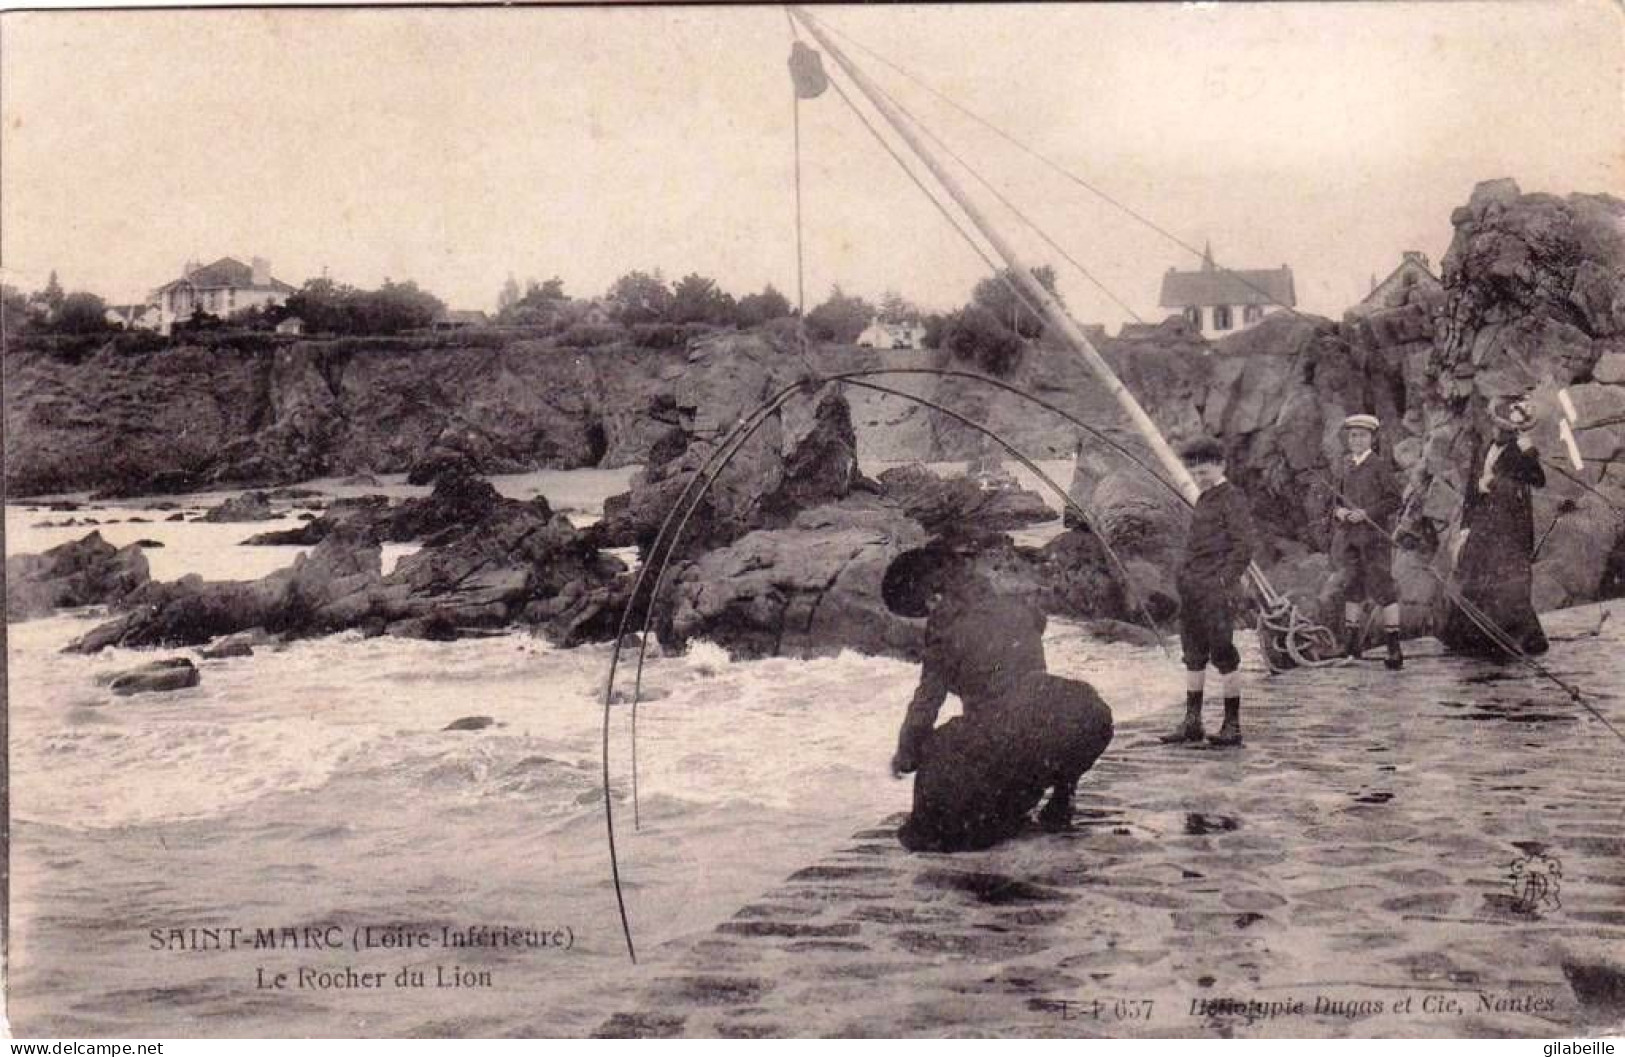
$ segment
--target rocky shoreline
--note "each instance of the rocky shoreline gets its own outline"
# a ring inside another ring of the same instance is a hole
[[[1613,736],[1555,689],[1517,669],[1451,659],[1426,649],[1398,676],[1371,664],[1249,678],[1248,744],[1239,752],[1162,747],[1153,739],[1173,713],[1120,724],[1115,742],[1080,788],[1074,832],[1029,835],[981,854],[909,855],[894,842],[895,817],[796,873],[672,959],[677,964],[599,1026],[600,1037],[1545,1037],[1607,1033],[1625,1024],[1625,911],[1625,754]],[[1571,610],[1546,621],[1560,641],[1546,663],[1586,681],[1600,710],[1617,716],[1619,695],[1596,671],[1625,645],[1625,629],[1612,622],[1595,638],[1596,610]],[[1535,898],[1520,875],[1550,873],[1549,898]]]
[[[1485,400],[1533,387],[1545,418],[1537,434],[1549,484],[1536,493],[1535,606],[1554,610],[1625,592],[1625,343],[1625,203],[1608,195],[1525,193],[1508,179],[1483,182],[1451,219],[1456,231],[1439,288],[1409,287],[1349,311],[1341,321],[1283,312],[1211,345],[1174,319],[1097,338],[1114,369],[1174,443],[1205,433],[1220,439],[1266,537],[1260,564],[1300,606],[1326,619],[1335,601],[1324,597],[1330,478],[1345,414],[1373,412],[1407,490],[1397,567],[1407,632],[1425,635],[1435,626],[1442,595],[1426,568],[1446,572],[1470,450],[1483,427]],[[551,348],[518,336],[494,348],[414,348],[395,340],[308,341],[261,349],[183,347],[125,356],[112,344],[76,364],[23,344],[6,354],[6,481],[12,496],[91,487],[123,496],[292,483],[323,475],[404,472],[424,484],[451,468],[485,475],[541,468],[648,466],[647,486],[605,519],[645,543],[697,466],[727,432],[781,386],[847,371],[961,369],[945,352],[805,346],[782,326],[717,332],[680,350]],[[986,457],[988,441],[939,412],[864,389],[823,387],[785,404],[743,454],[752,495],[724,477],[693,531],[708,550],[735,542],[745,529],[788,529],[797,514],[853,491],[856,461],[940,461]],[[1182,532],[1183,510],[1109,446],[1020,397],[965,378],[900,373],[882,379],[902,391],[959,409],[1034,458],[1079,456],[1071,493],[1105,528],[1104,541],[1126,552],[1130,596],[1149,605],[1168,595],[1166,553]],[[1146,455],[1108,396],[1071,352],[1037,341],[1024,351],[1006,380]],[[1567,390],[1582,467],[1570,464],[1559,429],[1559,390]]]

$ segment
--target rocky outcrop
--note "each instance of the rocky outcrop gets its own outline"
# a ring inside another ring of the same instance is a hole
[[[332,531],[289,567],[252,582],[206,582],[193,575],[172,583],[151,583],[124,599],[130,611],[96,628],[68,648],[80,652],[95,652],[108,646],[190,645],[259,627],[288,638],[354,629],[428,638],[448,638],[514,624],[532,625],[562,643],[609,636],[625,602],[622,563],[599,555],[562,516],[553,514],[544,503],[497,499],[480,515],[455,528],[443,528],[419,551],[402,559],[388,576],[381,575],[380,547],[371,532]],[[463,496],[481,494],[465,482],[455,486]],[[439,496],[450,503],[451,490]]]
[[[147,693],[170,692],[199,685],[201,680],[200,673],[192,662],[185,658],[169,658],[151,662],[136,668],[116,673],[106,679],[106,684],[112,693],[119,696],[130,696]]]
[[[367,496],[335,500],[323,514],[294,529],[258,534],[243,541],[243,545],[313,545],[335,533],[382,543],[427,541],[431,545],[443,538],[456,536],[470,526],[481,522],[513,501],[504,499],[488,481],[468,473],[462,466],[441,474],[430,496],[393,503],[386,496]],[[545,498],[537,495],[530,503],[550,516],[552,512]]]
[[[1625,565],[1625,381],[1620,370],[1625,349],[1625,202],[1608,195],[1524,194],[1511,180],[1480,183],[1467,204],[1451,216],[1457,233],[1444,263],[1445,300],[1442,328],[1425,368],[1426,419],[1413,480],[1412,528],[1419,536],[1440,541],[1440,568],[1458,527],[1460,497],[1474,443],[1487,427],[1484,405],[1492,397],[1532,390],[1542,421],[1535,434],[1548,484],[1534,493],[1535,554],[1534,603],[1541,611],[1619,594]],[[1584,467],[1571,465],[1559,433],[1560,407],[1556,393],[1565,387],[1577,415],[1573,430]]]
[[[66,543],[36,555],[11,555],[6,560],[6,600],[8,621],[20,621],[48,615],[55,609],[118,602],[147,583],[150,578],[149,566],[138,543],[120,549],[105,541],[96,531],[80,539]]]
[[[938,534],[950,531],[973,532],[999,532],[1049,521],[1057,516],[1041,495],[1021,488],[1009,474],[983,474],[944,478],[917,463],[889,469],[880,474],[877,484],[887,501],[931,533]]]
[[[923,621],[904,620],[888,612],[879,592],[886,565],[899,553],[927,539],[920,526],[881,504],[861,500],[807,510],[788,528],[752,531],[731,545],[707,552],[676,574],[670,622],[662,629],[663,645],[679,647],[695,636],[711,640],[744,657],[811,654],[848,648],[870,653],[916,656],[923,641]]]
[[[653,402],[651,414],[667,422],[667,433],[652,447],[647,468],[634,477],[628,497],[613,501],[616,523],[601,530],[603,537],[634,540],[647,554],[669,512],[734,428],[754,415],[764,402],[813,374],[789,343],[777,343],[764,334],[727,335],[699,344],[663,374],[665,388]],[[732,542],[756,529],[786,527],[798,512],[845,497],[859,480],[855,436],[847,402],[837,388],[809,386],[763,417],[757,429],[733,450],[725,465],[715,468],[679,542],[679,554],[694,555]]]
[[[1203,428],[1201,415],[1212,346],[1175,317],[1157,326],[1129,326],[1114,340],[1096,334],[1098,348],[1113,370],[1168,435],[1177,441],[1197,436]],[[1054,458],[1074,455],[1081,443],[1086,451],[1109,449],[1064,419],[1024,398],[969,379],[945,378],[936,381],[927,394],[931,399],[985,425],[1030,458]],[[1003,381],[1034,395],[1109,436],[1144,457],[1150,455],[1113,398],[1076,352],[1047,341],[1030,345]],[[933,445],[928,457],[932,461],[972,459],[989,454],[1003,459],[1003,449],[950,418],[933,411]],[[939,353],[933,356],[931,366],[959,370],[968,368]]]
[[[787,529],[759,530],[676,568],[670,602],[671,617],[659,626],[664,646],[680,649],[694,637],[724,645],[735,657],[824,654],[845,649],[917,659],[922,648],[925,621],[899,617],[886,608],[879,592],[886,567],[899,553],[924,543],[932,535],[889,497],[862,495],[801,513]],[[976,560],[978,568],[998,590],[1028,597],[1039,609],[1085,621],[1141,619],[1120,577],[1097,540],[1086,532],[1069,532],[1040,549],[1014,546],[1006,536],[986,538]],[[975,531],[974,526],[955,526],[959,533]]]
[[[276,510],[271,506],[269,496],[264,492],[251,492],[225,501],[204,513],[198,520],[213,523],[249,522],[275,519],[279,516]]]

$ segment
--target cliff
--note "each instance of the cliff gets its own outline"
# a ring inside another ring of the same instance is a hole
[[[414,348],[407,342],[365,341],[300,342],[273,348],[177,347],[131,355],[112,342],[81,363],[64,362],[24,343],[7,351],[5,369],[6,481],[11,495],[91,488],[123,492],[183,490],[208,485],[287,483],[328,474],[408,472],[425,462],[462,457],[487,474],[642,462],[660,428],[646,412],[670,352],[638,348],[556,349],[521,340],[496,348]]]

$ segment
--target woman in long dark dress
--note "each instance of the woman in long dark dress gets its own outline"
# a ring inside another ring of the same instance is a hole
[[[1531,489],[1545,486],[1545,475],[1530,431],[1536,422],[1526,402],[1504,398],[1490,403],[1492,435],[1475,445],[1464,502],[1462,522],[1463,535],[1454,569],[1459,593],[1526,654],[1543,653],[1549,645],[1531,601],[1534,539]],[[1439,637],[1446,647],[1458,653],[1504,659],[1510,655],[1458,606],[1451,604]]]
[[[1047,674],[1042,642],[1045,615],[1027,602],[1001,594],[971,569],[967,556],[941,544],[907,552],[894,560],[886,574],[882,592],[889,608],[903,616],[928,618],[921,678],[902,725],[892,767],[895,777],[916,771],[912,814],[897,833],[908,850],[950,852],[985,848],[1019,833],[1047,791],[1050,797],[1038,819],[1047,831],[1069,827],[1076,784],[1112,740],[1112,712],[1089,684]],[[949,693],[960,697],[964,714],[936,727],[937,714]]]

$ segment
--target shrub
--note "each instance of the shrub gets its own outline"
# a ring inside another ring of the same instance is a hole
[[[686,348],[691,340],[708,335],[721,328],[701,323],[674,324],[668,323],[638,324],[629,329],[629,342],[635,346],[654,349]]]
[[[978,304],[970,304],[949,322],[944,338],[945,345],[958,360],[974,364],[990,375],[1003,375],[1013,369],[1021,354],[1023,346],[1020,338],[990,311]]]
[[[590,324],[583,323],[573,325],[555,337],[555,341],[560,347],[589,348],[611,345],[624,340],[627,336],[627,329],[617,324]]]
[[[147,354],[161,350],[169,345],[169,339],[154,331],[137,329],[118,332],[112,339],[113,351],[121,355],[136,355]]]

